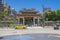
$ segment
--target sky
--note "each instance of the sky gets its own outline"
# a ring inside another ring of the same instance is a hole
[[[44,7],[49,7],[53,10],[55,10],[60,9],[60,0],[2,0],[2,1],[7,3],[11,8],[14,8],[18,13],[18,11],[24,9],[22,8],[26,8],[29,9],[34,8],[39,11],[42,12],[42,5],[44,5]]]

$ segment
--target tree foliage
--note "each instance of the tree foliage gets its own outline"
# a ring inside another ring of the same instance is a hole
[[[53,11],[44,13],[45,21],[47,17],[48,19],[48,21],[60,21],[60,10],[55,10],[57,11]]]
[[[2,12],[0,12],[0,17],[3,17],[4,15],[4,13]]]
[[[9,9],[5,7],[4,8],[4,16],[7,16],[8,14]]]
[[[4,16],[4,13],[2,12],[0,12],[0,20],[3,20]]]

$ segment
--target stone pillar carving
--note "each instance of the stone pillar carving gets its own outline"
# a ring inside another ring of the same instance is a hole
[[[39,21],[40,21],[38,16],[38,27],[39,25]]]
[[[23,24],[25,24],[25,18],[23,16]]]
[[[33,18],[33,24],[35,27],[35,18]]]
[[[20,18],[18,18],[18,26],[20,23]]]

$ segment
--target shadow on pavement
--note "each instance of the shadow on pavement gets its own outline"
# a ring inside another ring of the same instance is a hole
[[[43,33],[39,34],[31,34],[19,35],[15,35],[5,36],[1,39],[6,40],[60,40],[60,34],[50,34]]]

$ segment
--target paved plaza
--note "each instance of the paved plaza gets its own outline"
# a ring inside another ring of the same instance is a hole
[[[4,37],[3,40],[60,40],[60,34],[49,34],[41,33],[43,34],[39,33],[41,34],[31,34],[23,35],[19,35],[7,36]]]
[[[60,38],[60,29],[58,30],[54,30],[53,27],[46,28],[38,27],[29,27],[26,29],[20,29],[8,28],[2,28],[4,29],[0,28],[0,37],[3,37],[3,40],[10,40],[8,39],[15,40],[41,40],[39,39],[43,40],[46,39],[44,40],[49,40],[47,39],[52,40],[59,40]],[[2,39],[1,38],[1,40],[2,40]]]
[[[38,27],[29,27],[26,29],[20,29],[8,28],[0,28],[0,33],[1,35],[0,36],[11,35],[15,35],[20,34],[20,35],[24,34],[28,34],[41,33],[47,33],[56,34],[60,34],[60,29],[58,30],[54,30],[53,27],[46,28]]]

